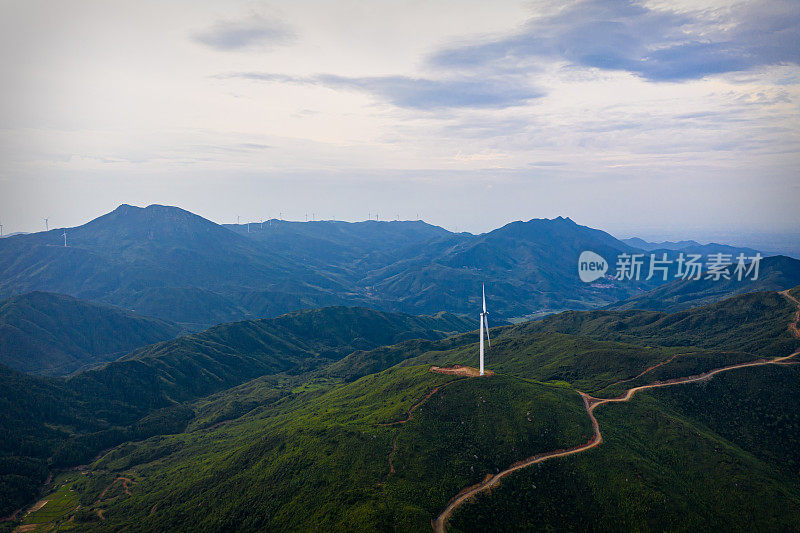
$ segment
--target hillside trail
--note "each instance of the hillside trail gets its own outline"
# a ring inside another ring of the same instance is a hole
[[[797,311],[795,314],[794,321],[790,324],[789,328],[792,333],[795,337],[800,338],[800,300],[799,300],[790,294],[790,290],[786,290],[779,293],[792,302],[798,307]]]
[[[118,481],[122,481],[123,490],[126,495],[132,495],[130,490],[130,486],[134,483],[132,479],[122,476],[118,476],[104,489],[97,499],[96,503],[100,503],[103,499],[107,493],[113,486]]]
[[[775,364],[779,365],[792,364],[789,360],[800,354],[800,348],[790,355],[769,359],[765,359],[718,368],[698,375],[655,382],[651,384],[639,386],[630,389],[617,398],[605,399],[596,398],[578,390],[592,424],[594,435],[586,444],[573,447],[535,455],[515,463],[508,468],[493,476],[489,476],[483,481],[464,489],[451,499],[445,508],[432,522],[432,528],[437,533],[445,533],[447,522],[457,508],[478,494],[490,489],[499,483],[501,479],[512,473],[530,466],[550,459],[572,455],[597,447],[604,441],[594,411],[598,406],[608,403],[616,403],[627,402],[639,391],[702,381],[711,379],[714,375],[736,369]],[[788,328],[794,336],[800,339],[800,301],[786,291],[780,292],[798,308],[793,321]],[[647,369],[643,374],[661,365],[659,364]]]
[[[409,408],[406,414],[406,418],[391,423],[379,424],[379,426],[388,427],[404,424],[412,420],[414,411],[427,401],[440,390],[445,387],[464,378],[457,378],[434,388],[421,399]],[[395,436],[392,442],[392,449],[389,454],[388,461],[388,472],[384,478],[377,483],[380,486],[384,485],[389,478],[395,471],[393,460],[397,450],[397,441],[399,436],[399,432]]]

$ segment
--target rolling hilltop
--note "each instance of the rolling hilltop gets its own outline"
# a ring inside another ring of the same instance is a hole
[[[671,314],[649,311],[564,312],[541,321],[492,328],[493,344],[486,358],[493,377],[473,378],[430,372],[431,365],[476,364],[475,332],[445,335],[472,324],[457,317],[412,317],[344,307],[294,313],[275,319],[235,323],[132,352],[120,361],[64,380],[37,378],[6,371],[4,380],[25,393],[7,392],[1,401],[38,412],[43,424],[33,427],[13,418],[3,420],[6,435],[19,435],[5,442],[6,464],[27,475],[31,488],[54,466],[86,462],[97,451],[127,440],[86,467],[87,474],[61,473],[50,488],[62,511],[35,511],[22,522],[44,521],[60,530],[266,530],[345,529],[426,531],[460,490],[483,483],[523,459],[566,449],[586,450],[508,474],[496,487],[455,508],[445,521],[454,529],[536,527],[614,530],[638,523],[646,530],[660,530],[664,524],[691,524],[693,528],[757,529],[790,527],[800,516],[800,488],[796,481],[800,399],[798,365],[764,362],[797,352],[800,342],[790,329],[800,305],[783,294],[764,292],[737,296],[714,304]],[[604,441],[591,447],[593,426],[579,391],[599,400],[616,397],[632,387],[689,377],[736,365],[748,365],[705,380],[640,392],[628,402],[603,406],[595,412]],[[0,478],[18,499],[31,498],[16,476]]]

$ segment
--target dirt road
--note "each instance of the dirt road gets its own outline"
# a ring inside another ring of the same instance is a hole
[[[119,476],[112,481],[103,491],[97,499],[96,503],[100,503],[103,499],[107,493],[113,486],[118,481],[122,481],[124,493],[127,495],[131,495],[130,487],[134,482],[130,478]]]
[[[549,459],[571,455],[585,451],[600,445],[603,441],[598,421],[594,415],[594,411],[598,406],[608,403],[628,402],[638,391],[656,388],[678,385],[711,379],[716,374],[742,368],[776,364],[790,364],[792,359],[800,353],[800,349],[789,355],[767,360],[761,360],[718,368],[705,373],[683,378],[678,378],[636,387],[630,389],[623,395],[617,398],[607,399],[599,399],[579,391],[593,426],[594,436],[585,444],[566,449],[535,455],[513,464],[508,468],[493,476],[488,477],[484,481],[463,490],[452,499],[448,503],[444,510],[432,522],[432,527],[436,533],[445,533],[447,522],[455,510],[467,501],[481,492],[488,490],[499,483],[501,479],[514,472]],[[781,293],[799,308],[789,328],[795,337],[800,338],[800,302],[786,291]],[[674,356],[669,360],[658,364],[645,370],[641,375],[672,360]]]

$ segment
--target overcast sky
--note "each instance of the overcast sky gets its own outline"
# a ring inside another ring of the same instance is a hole
[[[123,204],[174,204],[221,223],[272,217],[362,220],[377,212],[382,219],[424,219],[452,230],[483,232],[517,219],[563,216],[623,236],[694,238],[728,234],[800,232],[800,109],[800,2],[624,1],[533,2],[495,1],[293,1],[279,2],[0,0],[0,218],[5,232],[42,230],[45,215],[53,226],[75,226]]]

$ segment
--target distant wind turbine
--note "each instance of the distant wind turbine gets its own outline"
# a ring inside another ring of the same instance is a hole
[[[46,227],[46,231],[49,231],[48,218],[44,218],[45,223]]]
[[[64,247],[67,247],[67,236],[66,227],[63,231],[64,243]]]
[[[4,236],[3,235],[3,226],[1,222],[0,224],[0,237]]]
[[[482,313],[480,313],[480,375],[484,376],[484,330],[486,335],[486,339],[489,348],[491,347],[488,324],[488,313],[486,308],[485,291],[485,286],[482,284]]]

